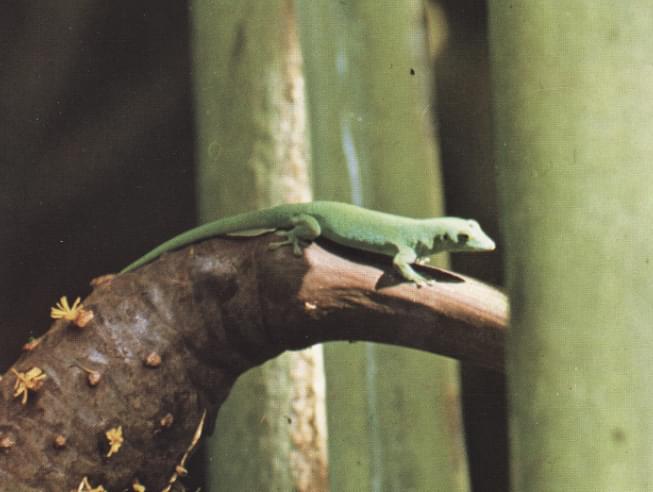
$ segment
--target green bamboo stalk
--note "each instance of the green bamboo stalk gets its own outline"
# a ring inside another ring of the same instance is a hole
[[[306,66],[314,181],[316,197],[347,201],[397,213],[418,216],[442,214],[442,200],[437,151],[433,138],[430,98],[431,78],[424,32],[422,3],[416,0],[403,2],[362,0],[355,2],[299,0],[302,45]],[[331,482],[333,490],[436,490],[459,491],[467,489],[466,470],[459,419],[458,390],[455,367],[452,362],[417,352],[368,344],[349,345],[336,344],[326,347]]]
[[[193,4],[194,64],[199,170],[199,204],[201,220],[206,221],[249,209],[262,208],[286,201],[307,201],[311,199],[308,172],[303,76],[292,2],[285,0],[232,2],[216,0],[196,0]],[[242,376],[220,412],[215,436],[207,446],[207,490],[276,490],[319,491],[327,489],[326,424],[324,405],[324,381],[321,346],[306,351],[286,354]]]
[[[651,353],[653,346],[653,283],[651,279],[653,197],[650,186],[653,181],[653,88],[650,58],[653,51],[653,23],[650,1],[598,2],[583,0],[563,2],[491,1],[490,19],[496,103],[497,141],[512,316],[508,366],[511,397],[512,450],[514,486],[517,491],[644,491],[653,488],[653,425],[650,415],[653,404]]]

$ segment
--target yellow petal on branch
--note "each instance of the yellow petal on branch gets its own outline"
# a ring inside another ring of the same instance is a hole
[[[71,307],[66,296],[62,296],[56,306],[51,308],[50,316],[54,319],[64,319],[73,322],[78,328],[83,328],[92,320],[94,316],[92,311],[84,309],[84,307],[81,303],[80,297],[78,296]]]
[[[132,488],[134,492],[146,492],[146,487],[143,485],[137,480],[135,480],[132,485]]]
[[[68,302],[67,296],[62,296],[56,306],[51,308],[50,316],[54,319],[65,319],[69,321],[74,321],[78,315],[79,311],[83,309],[83,305],[81,303],[81,298],[77,297],[71,308]]]
[[[110,448],[106,456],[110,457],[115,454],[119,451],[124,441],[122,426],[118,426],[118,427],[108,430],[105,434],[109,443]]]
[[[25,405],[28,400],[28,394],[30,390],[36,392],[41,388],[47,376],[39,367],[34,367],[26,372],[20,372],[12,368],[11,370],[16,377],[16,381],[14,385],[14,398],[22,396],[21,404]]]
[[[93,487],[89,481],[88,477],[84,477],[78,487],[76,492],[107,492],[107,491],[102,485],[96,486],[98,487]]]

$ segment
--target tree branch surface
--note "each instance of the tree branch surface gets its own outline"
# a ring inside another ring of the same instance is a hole
[[[93,315],[82,329],[72,321],[58,320],[30,350],[26,350],[0,381],[0,490],[10,492],[57,491],[89,491],[101,485],[109,491],[138,490],[133,484],[142,484],[146,491],[183,490],[184,466],[201,433],[211,432],[218,411],[239,374],[283,352],[331,340],[370,341],[398,345],[444,355],[502,371],[508,307],[506,298],[500,291],[474,280],[439,269],[422,269],[437,280],[434,286],[420,288],[402,281],[393,271],[390,259],[344,248],[325,241],[311,244],[299,258],[288,249],[268,250],[269,236],[251,239],[212,239],[169,254],[135,272],[99,279],[82,306]],[[44,372],[46,378],[17,396],[17,381],[35,367]]]

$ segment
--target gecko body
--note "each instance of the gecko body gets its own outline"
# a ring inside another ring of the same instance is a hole
[[[301,247],[307,243],[321,237],[349,247],[392,257],[394,266],[403,278],[422,286],[428,281],[410,266],[438,252],[483,251],[494,251],[495,243],[481,228],[475,220],[452,217],[417,219],[385,213],[339,202],[316,201],[307,203],[285,204],[270,208],[236,215],[205,224],[185,232],[165,242],[123,269],[121,273],[129,272],[154,260],[162,254],[208,238],[262,229],[273,230],[286,239],[270,244],[271,249],[289,245],[297,256],[302,254]]]

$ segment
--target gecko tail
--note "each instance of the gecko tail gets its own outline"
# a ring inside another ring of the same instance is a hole
[[[126,267],[120,273],[129,272],[154,260],[164,253],[178,249],[190,244],[213,237],[230,235],[248,237],[258,236],[290,224],[290,220],[295,210],[295,206],[287,204],[268,209],[244,213],[201,225],[195,228],[182,233],[163,243]]]

